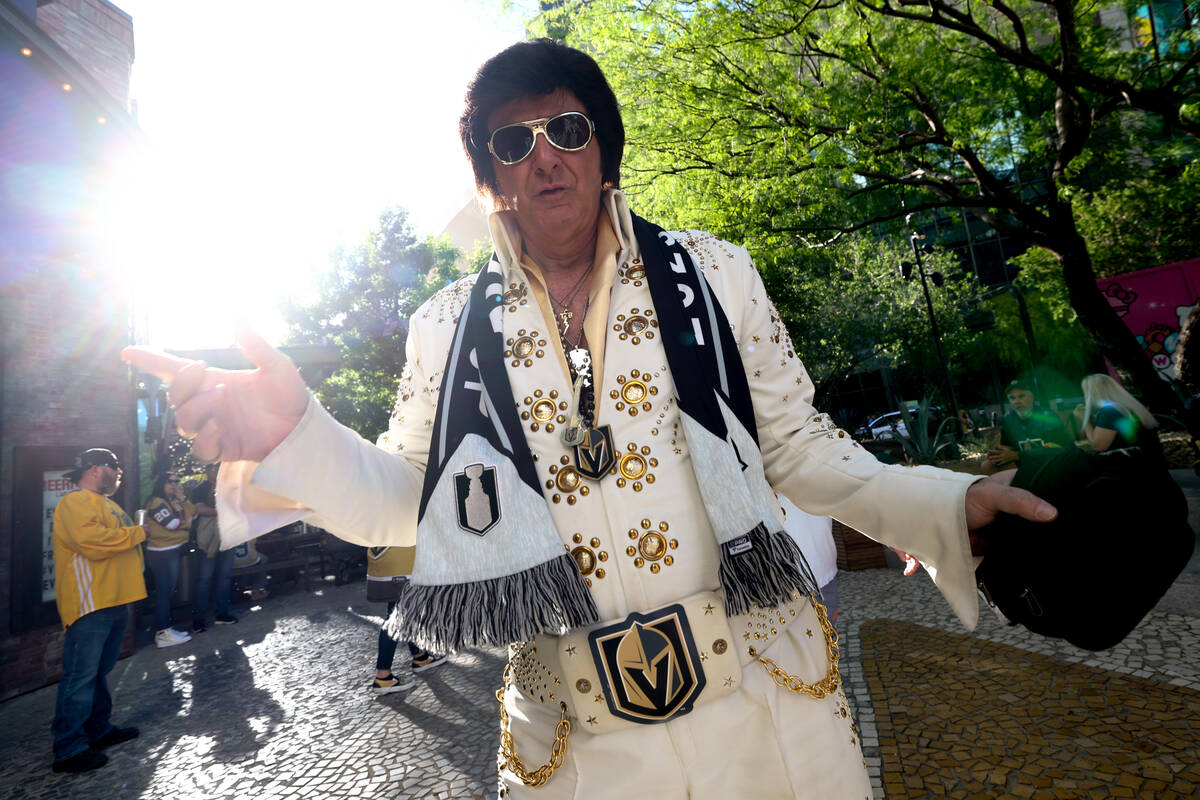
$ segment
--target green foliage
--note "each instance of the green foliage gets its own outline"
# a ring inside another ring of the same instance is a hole
[[[320,277],[316,299],[304,304],[293,300],[284,303],[283,312],[291,328],[288,344],[334,344],[340,346],[342,363],[331,376],[312,388],[333,417],[372,441],[385,430],[394,402],[399,373],[404,364],[408,317],[431,295],[463,274],[457,265],[462,255],[446,238],[419,240],[412,230],[405,209],[393,208],[381,213],[378,224],[357,246],[341,248],[333,254],[329,270]]]
[[[941,208],[956,214],[965,209],[1017,242],[1040,248],[1022,261],[1025,285],[1041,289],[1037,313],[1069,328],[1064,338],[1038,328],[1046,347],[1080,341],[1079,324],[1112,354],[1127,356],[1132,342],[1098,297],[1086,244],[1095,248],[1102,272],[1144,259],[1177,258],[1195,239],[1195,185],[1165,186],[1196,160],[1200,124],[1194,111],[1200,98],[1195,27],[1161,28],[1157,50],[1129,45],[1121,4],[1102,6],[1014,0],[1004,3],[760,0],[575,0],[547,9],[532,25],[534,32],[551,30],[596,56],[623,105],[628,140],[622,182],[638,211],[668,226],[703,228],[749,247],[790,324],[797,347],[812,362],[826,347],[887,308],[896,295],[860,290],[865,277],[878,275],[892,256],[883,245],[867,275],[841,265],[863,259],[830,250],[858,233],[883,241],[904,236],[903,216]],[[818,375],[831,377],[873,346],[889,357],[913,347],[886,318],[847,353],[833,353]],[[829,315],[831,302],[820,303],[822,285],[827,295],[861,306],[858,315],[834,308],[833,325],[805,324],[806,314]],[[982,337],[949,336],[951,352]],[[1076,303],[1092,298],[1086,313],[1067,301],[1068,280]],[[848,247],[865,256],[873,245],[862,240]]]
[[[1074,203],[1078,227],[1088,244],[1098,277],[1106,277],[1200,256],[1200,162],[1194,162],[1179,173],[1155,170],[1156,174],[1132,179],[1083,196]]]
[[[932,403],[930,396],[925,396],[919,401],[915,421],[912,414],[905,404],[901,404],[900,414],[908,433],[907,437],[899,435],[898,427],[894,423],[892,427],[910,462],[917,464],[934,464],[946,449],[954,445],[954,427],[956,420],[951,416],[947,416],[938,426],[934,433],[930,435]],[[949,424],[950,430],[945,430]]]
[[[900,276],[899,263],[914,258],[903,238],[879,240],[864,234],[853,234],[824,249],[801,248],[783,253],[777,250],[765,252],[756,262],[766,285],[816,385],[819,402],[826,391],[855,370],[906,360],[929,347],[930,327],[920,282],[916,277],[906,281]],[[930,289],[944,341],[955,342],[965,335],[958,309],[977,291],[972,277],[955,276],[939,289]],[[926,256],[926,271],[938,270],[953,276],[959,271],[951,255],[944,252]]]

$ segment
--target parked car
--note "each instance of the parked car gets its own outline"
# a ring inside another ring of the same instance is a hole
[[[885,439],[894,439],[898,433],[900,437],[908,437],[907,427],[899,411],[894,411],[879,416],[871,420],[859,430],[860,438]]]
[[[900,411],[893,411],[875,417],[855,431],[856,438],[863,439],[890,440],[899,437],[907,438],[909,434],[907,426]],[[943,416],[942,407],[936,406],[931,408],[930,421],[931,433],[935,431]],[[909,411],[911,417],[916,418],[917,410],[913,409]]]

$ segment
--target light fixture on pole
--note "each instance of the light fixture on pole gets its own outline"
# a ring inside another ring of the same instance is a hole
[[[958,405],[948,364],[944,352],[928,285],[931,281],[936,288],[944,285],[944,276],[938,271],[927,272],[924,267],[922,253],[931,253],[935,251],[931,245],[922,243],[923,235],[914,231],[909,236],[916,263],[905,261],[900,264],[901,277],[907,281],[916,273],[920,278],[930,324],[931,331],[939,361],[943,370],[951,412],[956,420],[960,419]],[[907,215],[906,222],[911,222],[911,215]]]

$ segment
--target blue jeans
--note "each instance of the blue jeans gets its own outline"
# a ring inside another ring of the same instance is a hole
[[[202,551],[198,552],[195,558],[196,578],[193,594],[192,614],[194,622],[205,622],[207,614],[211,588],[213,592],[212,598],[215,612],[218,616],[229,616],[229,607],[234,549],[219,551],[214,557],[205,557]]]
[[[168,550],[145,550],[146,562],[154,578],[155,587],[154,606],[154,627],[156,632],[171,627],[171,601],[178,579],[184,547],[182,545]]]
[[[382,626],[378,634],[376,670],[391,670],[398,642],[390,637]],[[412,643],[408,641],[407,645],[411,656],[416,656],[422,651]],[[395,606],[395,602],[389,602],[385,616],[385,620],[390,616]]]
[[[112,702],[107,683],[107,675],[118,660],[128,621],[128,605],[121,605],[98,610],[85,615],[68,627],[64,637],[62,660],[62,675],[58,684],[55,714],[52,726],[54,761],[61,761],[86,750],[89,743],[108,733],[112,726],[109,720]]]

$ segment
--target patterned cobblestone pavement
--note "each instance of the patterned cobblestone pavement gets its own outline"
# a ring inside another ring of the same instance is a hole
[[[271,597],[255,610],[243,612],[238,625],[213,627],[184,645],[163,649],[144,646],[110,673],[116,723],[139,725],[141,738],[111,749],[107,767],[75,777],[52,774],[49,723],[53,714],[54,686],[0,704],[0,797],[105,800],[180,798],[279,800],[286,798],[479,798],[495,796],[495,755],[498,744],[494,691],[499,685],[502,666],[500,652],[470,651],[454,656],[449,663],[417,675],[414,690],[377,697],[365,688],[374,673],[375,641],[384,606],[365,602],[362,583]]]
[[[143,646],[110,675],[118,724],[138,724],[143,736],[111,750],[109,766],[79,777],[52,774],[49,727],[54,701],[54,686],[0,704],[0,797],[88,800],[181,798],[279,800],[295,798],[493,798],[497,720],[494,696],[503,666],[500,651],[472,651],[456,655],[449,664],[418,676],[413,691],[378,697],[365,690],[373,668],[375,634],[383,607],[365,602],[362,583],[275,596],[243,615],[239,625],[214,627],[187,644],[162,650]],[[1200,636],[1200,576],[1185,575],[1162,604],[1120,646],[1099,655],[1003,626],[985,610],[976,637],[967,637],[926,575],[905,579],[892,569],[840,574],[842,670],[878,799],[935,796],[945,784],[933,781],[918,792],[906,783],[914,754],[934,752],[945,761],[933,766],[984,786],[973,797],[1021,797],[1022,776],[1051,780],[1048,797],[1088,798],[1120,795],[1073,792],[1038,761],[1041,744],[1031,737],[1026,748],[992,754],[980,762],[1005,773],[1004,785],[979,778],[982,769],[931,747],[949,729],[944,706],[905,705],[903,724],[897,724],[897,700],[920,691],[921,672],[904,661],[913,652],[939,653],[937,669],[964,687],[976,682],[983,662],[1038,664],[1046,675],[1078,668],[1092,683],[1075,682],[1083,699],[1070,707],[1072,725],[1087,726],[1076,771],[1107,771],[1099,749],[1134,736],[1133,757],[1146,797],[1157,796],[1148,780],[1168,780],[1149,751],[1137,750],[1136,741],[1157,741],[1131,733],[1120,717],[1106,712],[1108,686],[1119,690],[1126,706],[1135,688],[1144,687],[1143,728],[1158,724],[1179,707],[1174,687],[1200,693]],[[966,700],[977,720],[1019,737],[1022,723],[1002,692],[974,691]],[[1016,668],[1006,691],[1065,714],[1064,693],[1021,682]],[[911,774],[927,779],[928,763]],[[1194,705],[1189,735],[1196,740]],[[963,737],[964,722],[950,733]]]
[[[1098,654],[1001,624],[985,607],[974,635],[968,637],[926,575],[906,579],[893,569],[838,574],[842,613],[838,619],[847,696],[855,710],[876,799],[938,796],[996,798],[1039,796],[1048,798],[1159,797],[1144,781],[1145,794],[1123,794],[1122,786],[1102,788],[1088,784],[1093,768],[1128,780],[1164,780],[1159,763],[1135,742],[1148,740],[1130,726],[1185,725],[1193,751],[1200,734],[1196,700],[1200,695],[1200,606],[1193,601],[1200,586],[1200,575],[1184,574],[1161,604],[1118,646]],[[1018,709],[1040,705],[1062,721],[1083,718],[1090,731],[1078,738],[1078,757],[1062,779],[1047,775],[1048,766],[1039,762],[1044,737],[1030,729]],[[968,766],[971,754],[966,741],[974,736],[962,722],[950,724],[948,709],[935,698],[915,699],[938,674],[963,692],[954,701],[970,705],[971,723],[997,727],[1025,746],[1010,752],[985,754]],[[941,775],[931,779],[930,756],[940,770],[963,776],[987,767],[1004,771],[1004,782],[988,782],[965,794],[948,793]],[[1079,689],[1084,700],[1069,703],[1070,693],[1022,675],[1021,668],[987,669],[985,665],[1012,662],[1052,675]],[[1126,746],[1116,758],[1131,758],[1117,772],[1102,766],[1123,742]],[[1146,707],[1129,705],[1130,687],[1144,687]],[[1176,771],[1176,793],[1197,781]],[[894,702],[904,705],[903,725],[890,718]],[[1110,711],[1106,694],[1111,688],[1113,707],[1133,708],[1124,715]],[[919,789],[904,782],[909,777],[922,779]],[[863,625],[868,633],[870,652],[864,651]],[[948,757],[945,743],[956,740]],[[1189,708],[1181,723],[1175,716]]]
[[[875,619],[860,627],[864,669],[872,697],[884,764],[883,780],[888,797],[943,798],[1018,797],[1039,800],[1098,798],[1192,798],[1200,788],[1200,692],[1144,678],[1062,661],[1002,644],[900,622]]]

